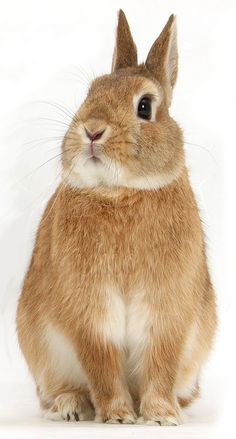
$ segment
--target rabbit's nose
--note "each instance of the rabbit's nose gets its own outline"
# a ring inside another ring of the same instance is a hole
[[[92,142],[96,140],[99,140],[101,138],[105,131],[105,129],[98,131],[92,133],[85,128],[85,131],[87,136],[91,141]]]

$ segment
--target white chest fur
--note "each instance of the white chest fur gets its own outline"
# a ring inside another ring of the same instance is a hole
[[[119,291],[113,287],[112,287],[106,289],[105,302],[106,300],[106,313],[103,322],[100,322],[99,329],[103,337],[105,342],[109,342],[114,344],[118,347],[126,349],[129,367],[133,372],[139,368],[139,364],[142,358],[142,354],[148,342],[150,325],[151,323],[151,312],[146,302],[142,291],[135,292],[129,296],[129,299],[126,304]]]

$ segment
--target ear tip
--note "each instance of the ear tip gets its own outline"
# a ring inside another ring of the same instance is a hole
[[[124,11],[121,9],[119,9],[118,14],[118,19],[121,20],[126,20],[126,17]]]
[[[118,12],[118,30],[123,34],[127,34],[127,33],[131,35],[129,24],[125,14],[123,10],[121,8]]]
[[[170,25],[176,25],[177,18],[175,14],[171,14],[168,21]]]
[[[112,66],[112,72],[122,68],[137,66],[137,51],[136,46],[133,40],[128,21],[127,20],[124,12],[121,8],[118,12],[118,21],[116,35],[116,43]]]

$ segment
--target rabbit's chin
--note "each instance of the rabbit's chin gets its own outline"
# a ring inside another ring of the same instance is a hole
[[[141,175],[143,176],[134,175],[126,168],[113,160],[107,163],[102,160],[95,160],[89,159],[80,163],[79,163],[70,171],[64,170],[64,180],[71,186],[75,188],[87,189],[90,188],[124,188],[142,190],[156,190],[170,184],[179,177],[183,170],[183,166],[179,166],[169,172],[163,172],[152,175]]]
[[[74,187],[81,188],[94,188],[103,186],[108,187],[113,187],[122,186],[125,181],[125,171],[118,163],[113,160],[106,160],[97,156],[95,161],[94,157],[88,158],[88,157],[80,160],[73,164],[71,170],[64,170],[64,177],[67,182]]]

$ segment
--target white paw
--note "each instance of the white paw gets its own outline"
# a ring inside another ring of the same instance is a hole
[[[181,422],[177,418],[170,416],[163,418],[165,417],[156,416],[151,419],[145,419],[141,416],[140,418],[139,416],[137,423],[140,424],[152,425],[167,426],[176,426],[180,424]]]
[[[52,407],[50,410],[44,412],[44,418],[49,419],[56,421],[64,420],[69,421],[75,421],[94,420],[94,415],[93,410],[88,401],[81,399],[79,394],[75,392],[69,393],[64,393],[60,395],[56,398]]]
[[[50,410],[43,410],[42,413],[43,418],[49,420],[55,421],[59,421],[63,420],[63,419],[60,413],[58,412],[53,412]]]
[[[136,417],[131,414],[113,414],[115,415],[111,415],[108,417],[104,417],[100,415],[96,415],[95,420],[96,423],[102,423],[104,422],[108,424],[132,424],[136,423]]]
[[[56,411],[58,412],[53,412],[52,410],[48,410],[43,412],[43,416],[46,420],[47,419],[54,421],[60,421],[64,420],[69,421],[76,421],[83,420],[82,418],[81,420],[81,415],[79,415],[77,411],[71,412],[73,411],[67,410],[66,410],[62,412]]]
[[[120,423],[125,424],[133,424],[137,421],[136,420],[133,415],[125,415],[127,416],[122,416],[112,417],[106,420],[106,423],[109,424],[116,424]]]

